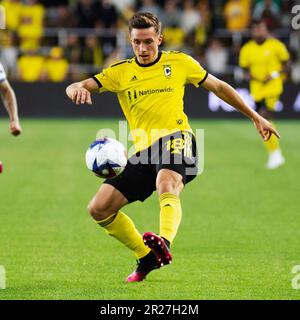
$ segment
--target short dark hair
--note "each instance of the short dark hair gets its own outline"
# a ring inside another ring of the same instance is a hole
[[[129,21],[128,24],[130,34],[133,28],[140,29],[154,27],[156,33],[160,35],[161,33],[162,25],[158,18],[153,14],[148,12],[137,12],[139,13],[135,13]]]
[[[252,28],[257,26],[261,24],[264,24],[268,30],[268,27],[266,21],[263,19],[253,19],[251,23],[251,26],[250,27]]]

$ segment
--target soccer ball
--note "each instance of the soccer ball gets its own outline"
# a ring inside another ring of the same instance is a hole
[[[114,177],[118,175],[124,170],[127,163],[127,154],[126,150],[122,144],[118,141],[112,138],[108,137],[104,137],[96,140],[91,144],[86,152],[85,158],[88,169],[92,171],[96,176],[103,178],[110,178]]]

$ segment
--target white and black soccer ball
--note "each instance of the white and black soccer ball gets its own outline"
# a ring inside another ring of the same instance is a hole
[[[122,143],[112,138],[108,137],[104,137],[96,140],[91,144],[86,152],[85,158],[88,169],[92,171],[96,176],[103,178],[110,178],[114,177],[118,175],[124,170],[127,163],[127,153],[125,148]]]

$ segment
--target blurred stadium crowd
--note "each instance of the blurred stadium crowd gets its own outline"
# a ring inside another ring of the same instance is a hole
[[[50,81],[57,82],[67,80],[76,81],[98,72],[103,68],[116,60],[131,57],[132,53],[128,38],[126,22],[135,11],[148,11],[156,14],[162,20],[164,37],[163,50],[181,50],[192,55],[210,72],[220,77],[232,77],[236,80],[240,79],[241,73],[237,66],[238,56],[241,46],[250,36],[249,27],[253,19],[264,19],[274,35],[284,42],[291,52],[293,65],[290,80],[296,83],[300,83],[300,32],[291,28],[292,7],[298,1],[284,0],[194,0],[144,0],[140,1],[130,0],[2,0],[0,4],[5,8],[6,20],[6,29],[0,32],[0,59],[11,80],[26,81]]]

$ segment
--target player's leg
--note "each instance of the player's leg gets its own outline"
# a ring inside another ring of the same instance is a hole
[[[161,169],[158,173],[156,181],[156,186],[159,198],[160,206],[160,231],[159,236],[152,232],[146,232],[143,237],[145,243],[153,252],[156,256],[159,264],[161,266],[168,264],[172,262],[172,256],[170,250],[170,246],[174,239],[181,221],[182,213],[179,196],[184,186],[182,180],[182,175],[170,169]]]
[[[181,205],[179,196],[185,185],[195,177],[197,172],[197,157],[195,137],[189,132],[178,132],[170,135],[170,139],[165,139],[167,143],[162,143],[161,152],[162,156],[156,180],[156,188],[158,193],[160,205],[160,235],[171,244],[176,236],[181,221],[182,213]]]
[[[120,211],[121,208],[129,202],[124,195],[112,185],[104,183],[88,205],[88,210],[98,225],[105,229],[107,234],[114,237],[128,248],[134,252],[135,256],[139,259],[148,254],[150,250],[145,245],[141,235],[136,228],[132,220],[127,215]]]
[[[88,210],[92,217],[97,221],[105,220],[113,215],[117,212],[124,206],[129,202],[127,200],[122,193],[112,186],[108,184],[102,184],[97,192],[89,203],[88,206]]]
[[[166,169],[161,169],[157,176],[157,188],[164,199],[160,200],[164,208],[161,211],[161,235],[165,237],[165,238],[159,236],[152,232],[148,232],[144,233],[143,238],[144,242],[151,251],[141,259],[139,259],[138,266],[134,272],[127,277],[127,282],[136,282],[144,280],[149,272],[172,262],[172,256],[169,249],[170,243],[173,239],[180,223],[181,217],[181,211],[180,202],[178,197],[183,187],[182,176],[176,172]],[[168,209],[169,203],[172,203],[172,208]]]
[[[268,159],[267,165],[266,165],[268,169],[274,169],[284,164],[285,160],[283,156],[282,155],[280,147],[279,140],[276,136],[272,134],[269,140],[265,142],[264,143],[265,146],[269,156]],[[275,107],[279,99],[278,95],[273,97],[269,97],[265,99],[264,103],[258,110],[258,111],[262,116],[272,122],[272,112],[275,110]],[[273,122],[272,123],[273,125],[274,126],[275,126]]]
[[[137,182],[131,187],[134,187],[136,191],[140,193],[139,200],[144,201],[157,187],[157,180],[159,183],[159,190],[166,195],[171,192],[176,194],[178,196],[183,186],[181,175],[176,172],[169,170],[160,168],[159,157],[160,159],[160,143],[158,142],[154,147],[141,152],[140,157],[142,159],[152,160],[152,162],[146,165],[137,165],[132,168],[135,170],[135,174],[132,178]],[[143,280],[149,272],[171,262],[172,258],[171,254],[168,248],[169,242],[168,240],[165,241],[154,233],[146,232],[143,237],[147,245],[151,250],[146,256],[140,259],[136,270],[127,278],[127,282],[134,282]]]
[[[143,236],[146,245],[151,248],[151,252],[142,259],[141,258],[138,268],[129,276],[127,281],[131,282],[143,280],[148,273],[152,270],[160,267],[171,262],[172,258],[169,248],[177,232],[181,219],[181,208],[179,196],[185,184],[192,180],[195,176],[196,162],[196,145],[195,140],[191,133],[181,132],[177,132],[161,139],[151,147],[151,159],[155,165],[149,167],[156,169],[148,174],[152,178],[156,171],[156,178],[154,181],[154,187],[158,192],[160,203],[160,236],[152,232],[146,232]],[[140,181],[140,189],[143,189],[148,182],[144,179]],[[190,177],[187,177],[187,167],[192,168],[192,173]],[[150,178],[149,183],[152,189],[153,182]],[[157,260],[153,262],[153,254]],[[175,153],[178,157],[174,157]]]
[[[143,239],[145,243],[151,250],[147,255],[140,259],[136,270],[127,278],[127,282],[135,282],[144,280],[147,274],[153,270],[161,267],[172,262],[172,256],[169,249],[170,243],[173,239],[177,231],[181,218],[181,211],[180,202],[178,197],[183,187],[182,176],[176,172],[168,169],[161,169],[157,176],[157,189],[159,193],[162,196],[161,203],[163,207],[161,210],[161,227],[160,234],[164,237],[161,237],[152,232],[144,232]],[[167,208],[171,202],[173,208]]]
[[[184,186],[182,180],[183,178],[181,174],[172,170],[164,168],[159,171],[157,176],[156,185],[157,190],[159,198],[160,206],[160,236],[167,240],[171,244],[175,237],[179,226],[181,221],[182,212],[179,195],[182,190]]]
[[[134,157],[130,158],[124,171],[118,176],[114,178],[106,180],[96,195],[92,200],[89,206],[89,210],[91,214],[95,219],[99,225],[106,229],[107,233],[116,238],[134,252],[138,262],[138,266],[134,272],[126,278],[126,282],[135,282],[144,280],[147,274],[151,271],[159,267],[156,257],[152,251],[144,244],[142,236],[138,231],[129,217],[120,211],[123,206],[127,204],[138,200],[143,201],[150,196],[155,189],[155,173],[150,166],[144,166],[140,164],[132,164],[130,160]]]
[[[191,133],[185,132],[178,132],[162,139],[165,140],[161,145],[161,161],[157,168],[156,188],[158,193],[160,205],[160,237],[150,232],[143,234],[144,242],[149,246],[156,255],[159,261],[165,264],[170,263],[172,259],[169,249],[177,233],[181,221],[182,213],[181,205],[179,196],[185,184],[192,180],[195,176],[197,169],[196,144],[195,140]],[[187,173],[191,173],[190,177]]]

